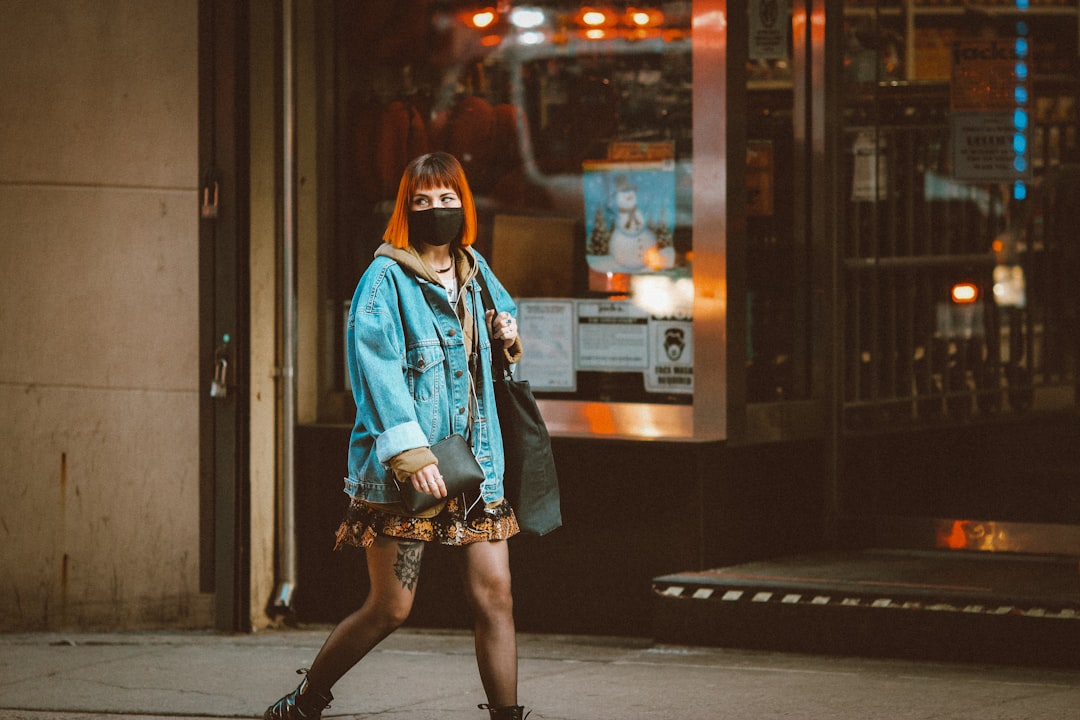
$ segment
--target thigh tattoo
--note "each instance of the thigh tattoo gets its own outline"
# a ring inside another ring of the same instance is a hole
[[[420,565],[423,551],[423,542],[402,542],[398,544],[397,558],[394,565],[394,573],[404,589],[411,591],[414,589],[419,576]]]

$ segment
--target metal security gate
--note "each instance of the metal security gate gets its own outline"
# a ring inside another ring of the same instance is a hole
[[[975,419],[1076,402],[1078,339],[1076,280],[1080,273],[1080,233],[1070,211],[1080,206],[1078,172],[1068,161],[1076,158],[1076,114],[1041,123],[1033,129],[1035,177],[1028,198],[1014,199],[1011,187],[960,183],[952,180],[948,87],[882,86],[877,93],[849,104],[843,132],[845,201],[841,220],[844,325],[841,375],[844,379],[842,425],[848,431]]]

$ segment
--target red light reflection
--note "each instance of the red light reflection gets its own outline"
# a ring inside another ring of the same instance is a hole
[[[939,531],[937,539],[937,546],[957,550],[968,548],[968,537],[967,528],[971,523],[970,521],[956,520],[952,523],[947,533]]]

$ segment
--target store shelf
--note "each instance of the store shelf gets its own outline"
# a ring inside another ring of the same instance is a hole
[[[962,15],[968,13],[979,13],[993,16],[1020,15],[1068,16],[1075,17],[1078,11],[1076,6],[1038,6],[1026,8],[1004,5],[926,6],[917,6],[909,6],[909,12],[916,16],[948,16]]]
[[[895,43],[902,52],[901,72],[877,79],[946,79],[951,61],[952,43],[959,38],[961,30],[969,30],[966,17],[996,19],[1012,18],[1029,20],[1045,30],[1050,26],[1061,42],[1055,52],[1072,57],[1080,46],[1080,7],[1075,3],[1032,3],[1028,8],[1021,8],[1012,3],[906,3],[882,6],[867,4],[846,4],[844,10],[845,19],[857,24],[873,24],[881,39],[879,46],[887,46],[889,37],[896,38]],[[1055,68],[1049,72],[1060,72]]]

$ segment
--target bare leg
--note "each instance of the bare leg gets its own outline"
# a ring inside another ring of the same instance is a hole
[[[331,631],[306,677],[313,688],[328,692],[337,681],[372,649],[402,624],[408,617],[414,600],[424,546],[423,542],[400,540],[380,535],[366,551],[370,588],[368,595],[361,608],[344,619]]]
[[[497,707],[517,705],[517,657],[516,634],[513,614],[508,545],[506,541],[472,543],[463,548],[464,562],[463,571],[466,594],[475,618],[475,641],[477,662],[483,686],[490,704]]]

